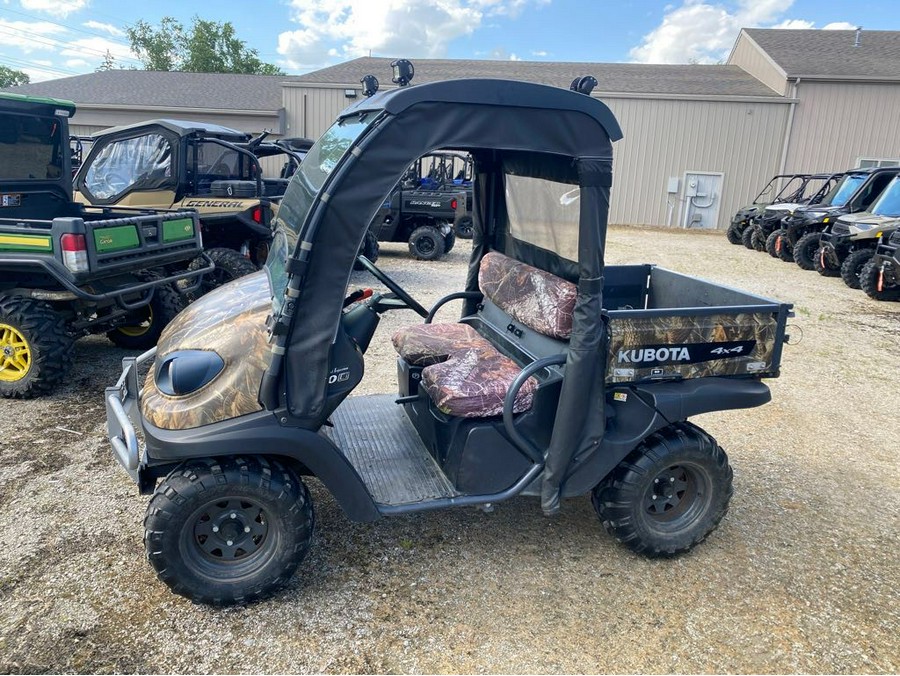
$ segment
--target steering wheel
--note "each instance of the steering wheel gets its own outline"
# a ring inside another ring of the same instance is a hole
[[[359,255],[356,260],[369,272],[382,283],[400,300],[409,308],[424,318],[428,316],[428,311],[419,303],[408,294],[397,282],[392,279],[384,272],[377,267],[365,256]]]

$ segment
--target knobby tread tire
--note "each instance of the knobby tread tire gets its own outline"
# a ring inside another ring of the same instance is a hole
[[[674,556],[689,550],[704,540],[718,525],[727,512],[733,489],[733,473],[726,454],[713,437],[688,421],[671,425],[649,436],[618,465],[592,492],[592,503],[606,530],[618,540],[634,551],[650,557]],[[708,503],[684,530],[673,532],[665,532],[654,528],[653,520],[645,516],[643,502],[655,476],[668,467],[680,463],[702,465],[708,474],[711,492]]]
[[[767,237],[765,244],[765,250],[772,258],[778,258],[778,253],[776,249],[778,237],[782,235],[784,231],[776,230]]]
[[[728,242],[734,245],[738,245],[742,243],[741,238],[742,232],[739,228],[737,224],[731,224],[726,230],[726,238]]]
[[[144,521],[144,541],[148,559],[160,579],[174,592],[195,602],[219,606],[248,603],[270,596],[289,581],[309,550],[315,526],[315,514],[309,493],[305,485],[293,471],[276,459],[262,456],[238,456],[189,460],[176,467],[158,487],[148,506]],[[183,529],[194,527],[187,521],[199,505],[218,499],[247,498],[264,505],[271,522],[266,537],[277,538],[272,552],[259,569],[231,576],[228,564],[221,564],[213,577],[193,563],[181,547]]]
[[[839,268],[832,267],[826,255],[825,258],[825,265],[822,264],[823,254],[823,247],[820,246],[816,251],[813,260],[815,271],[819,274],[826,277],[836,277],[841,275],[841,270]]]
[[[850,253],[841,266],[839,274],[847,286],[854,289],[861,289],[860,278],[861,272],[867,263],[871,260],[875,253],[875,249],[860,249]]]
[[[445,246],[444,237],[436,227],[429,225],[417,227],[411,234],[409,238],[409,250],[412,256],[417,259],[429,261],[439,259],[445,252]],[[420,246],[421,240],[426,237],[431,239],[434,248],[428,249],[422,249]]]
[[[798,266],[805,270],[815,270],[814,256],[819,247],[821,233],[817,232],[810,232],[801,237],[793,249],[793,259]]]
[[[448,234],[444,236],[444,255],[448,254],[452,250],[454,246],[456,241],[456,237],[455,233],[451,230]]]
[[[756,228],[752,225],[748,225],[743,231],[741,235],[741,243],[748,249],[753,249],[753,245],[752,240],[753,234]]]
[[[766,249],[766,238],[763,232],[760,228],[755,228],[751,237],[751,244],[753,249],[760,252],[764,252]]]
[[[871,298],[881,301],[900,301],[900,285],[896,285],[884,288],[879,292],[878,287],[879,269],[880,265],[877,260],[873,258],[866,263],[859,275],[860,288]]]
[[[199,288],[188,294],[188,298],[191,302],[220,286],[257,271],[257,267],[253,262],[238,251],[223,247],[209,249],[205,251],[216,267],[214,271],[204,276]],[[191,270],[198,270],[204,268],[207,264],[201,256],[193,260],[187,268]]]
[[[781,238],[780,247],[781,248],[776,248],[776,255],[780,261],[792,263],[794,262],[793,253],[793,247],[785,230],[782,229],[775,232],[780,234]],[[776,241],[776,247],[777,247],[777,239]]]
[[[25,338],[31,353],[31,364],[27,372],[20,380],[11,382],[0,381],[0,397],[25,399],[37,397],[49,393],[66,375],[73,363],[73,338],[68,332],[65,318],[46,302],[18,296],[0,296],[0,321],[16,328]]]
[[[367,229],[362,243],[359,250],[358,255],[362,255],[369,259],[373,263],[377,261],[380,251],[380,246],[377,237],[373,231]],[[357,271],[366,270],[360,263],[354,261],[353,269]]]

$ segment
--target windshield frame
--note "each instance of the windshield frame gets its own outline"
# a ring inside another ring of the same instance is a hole
[[[308,240],[310,227],[323,194],[359,141],[373,125],[378,117],[367,110],[354,115],[339,118],[312,146],[291,178],[273,221],[273,240],[264,266],[273,296],[273,313],[277,314],[281,312],[285,292],[291,272],[289,262],[299,242]],[[349,129],[355,130],[354,134],[340,134],[336,132]],[[326,160],[330,163],[326,168],[323,164]]]

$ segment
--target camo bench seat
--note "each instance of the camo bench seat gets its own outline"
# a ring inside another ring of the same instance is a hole
[[[421,385],[442,412],[461,417],[488,417],[502,414],[505,395],[523,367],[503,354],[469,325],[458,323],[417,324],[394,333],[392,341],[399,355],[408,363],[422,367]],[[551,274],[496,252],[490,252],[483,257],[479,271],[479,286],[485,297],[515,320],[534,331],[558,340],[568,340],[571,334],[573,313],[577,290],[574,285]],[[514,401],[514,413],[530,409],[538,381],[532,376],[519,390]]]

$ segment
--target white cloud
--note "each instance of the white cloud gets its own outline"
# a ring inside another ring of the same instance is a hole
[[[92,62],[100,62],[105,56],[108,51],[121,65],[121,61],[133,61],[138,58],[127,45],[109,40],[98,36],[96,37],[82,38],[68,42],[58,53],[62,56],[75,57],[88,60]]]
[[[44,22],[8,21],[0,18],[0,42],[5,48],[14,47],[19,49],[27,55],[35,51],[48,51],[57,49],[59,45],[54,36],[66,33],[66,29],[58,24]]]
[[[92,20],[90,20],[81,24],[85,27],[95,30],[105,32],[115,37],[120,37],[125,35],[125,32],[119,28],[113,25]]]
[[[92,65],[87,61],[80,58],[72,58],[74,59],[69,59],[64,62],[64,66],[68,69],[84,69]]]
[[[323,66],[337,57],[346,59],[369,55],[437,58],[445,56],[449,43],[478,29],[486,18],[495,17],[502,19],[514,18],[528,7],[547,4],[550,0],[389,0],[381,3],[368,0],[291,0],[292,20],[301,26],[297,30],[282,32],[278,37],[278,53],[283,57],[282,64],[293,71]]]
[[[780,19],[791,7],[794,0],[739,0],[735,3],[707,2],[700,0],[685,0],[680,4],[667,10],[660,25],[642,38],[642,43],[629,51],[632,61],[647,63],[716,63],[726,58],[742,27],[762,27],[800,29],[811,29],[815,27],[814,22],[800,19]],[[844,22],[827,24],[826,29],[845,29],[856,27]]]
[[[549,55],[547,51],[541,50],[536,50],[538,51],[533,51],[532,50],[531,55],[537,57],[546,57]]]
[[[23,9],[31,11],[37,11],[46,13],[56,17],[65,17],[84,8],[88,5],[88,0],[21,0],[21,5]]]
[[[832,22],[823,26],[822,30],[857,30],[857,25],[847,22]]]

